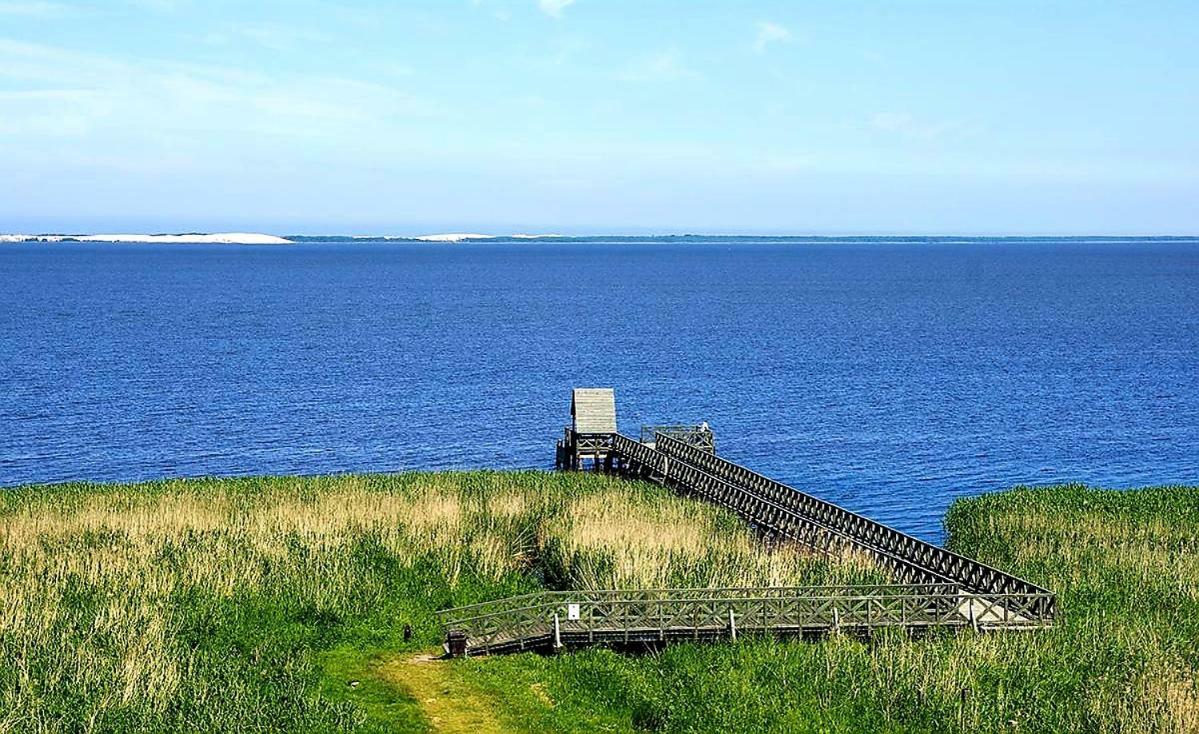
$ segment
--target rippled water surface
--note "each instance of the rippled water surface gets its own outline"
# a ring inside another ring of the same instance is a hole
[[[716,429],[720,453],[769,475],[930,539],[940,539],[940,518],[952,498],[1015,485],[1078,481],[1111,487],[1199,481],[1199,245],[1185,242],[1062,243],[651,243],[305,244],[283,247],[44,244],[0,245],[0,486],[76,479],[119,480],[198,475],[309,473],[456,467],[550,467],[573,385],[615,386],[622,429],[633,434],[642,423],[708,421]]]

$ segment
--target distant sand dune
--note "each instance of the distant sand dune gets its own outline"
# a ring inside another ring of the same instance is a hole
[[[256,233],[219,233],[205,234],[190,233],[186,234],[101,234],[79,235],[0,235],[0,242],[25,242],[29,241],[60,242],[66,240],[92,242],[158,243],[179,244],[293,244],[290,240],[271,235]]]

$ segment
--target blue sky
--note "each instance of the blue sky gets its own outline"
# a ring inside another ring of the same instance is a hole
[[[684,2],[604,0],[448,0],[417,2],[158,0],[0,0],[0,231],[223,230],[414,234],[438,231],[805,233],[1197,233],[1199,224],[1199,2]]]

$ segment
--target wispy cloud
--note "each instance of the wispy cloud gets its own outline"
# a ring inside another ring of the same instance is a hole
[[[573,35],[568,35],[555,38],[545,45],[545,51],[553,52],[544,57],[547,63],[560,66],[568,63],[592,49],[592,44],[588,39]]]
[[[538,6],[542,12],[556,19],[561,18],[565,9],[574,4],[575,0],[538,0]]]
[[[794,173],[808,170],[813,167],[815,160],[811,155],[784,154],[764,156],[759,162],[760,166],[766,170],[781,173]]]
[[[868,128],[881,133],[892,134],[912,138],[928,140],[936,139],[952,134],[967,131],[969,126],[958,120],[948,120],[933,122],[922,120],[908,113],[894,112],[878,112],[871,117],[868,123]]]
[[[652,54],[632,61],[619,76],[621,80],[631,82],[667,82],[685,79],[696,79],[701,76],[685,64],[677,51],[673,49]]]
[[[869,125],[873,129],[886,132],[893,132],[902,131],[911,127],[915,119],[911,115],[906,113],[886,112],[878,112],[871,117]]]
[[[754,48],[757,53],[764,53],[769,45],[773,43],[788,42],[792,41],[792,34],[789,29],[782,25],[774,22],[766,21],[762,21],[757,24],[757,32],[754,44]]]
[[[90,90],[68,89],[41,89],[31,90],[0,91],[0,109],[14,111],[10,113],[0,114],[0,134],[27,137],[75,137],[86,133],[89,127],[89,118],[104,108],[103,100]]]
[[[257,24],[234,24],[225,31],[207,35],[208,42],[222,44],[242,40],[250,42],[272,51],[289,51],[304,45],[321,43],[327,41],[328,37],[319,32],[308,29],[273,23],[261,23]]]
[[[381,73],[394,78],[410,77],[416,75],[416,69],[409,65],[397,63],[386,63],[378,66],[377,68]]]
[[[127,3],[140,9],[157,13],[175,13],[189,4],[189,0],[126,0]]]
[[[58,18],[71,14],[73,9],[63,4],[38,0],[21,0],[23,1],[0,2],[0,15],[17,16],[32,18]]]
[[[500,22],[507,22],[511,20],[511,12],[509,8],[505,6],[493,7],[493,4],[484,0],[470,0],[470,4],[474,7],[488,10],[493,18]]]
[[[332,76],[292,75],[277,76],[218,66],[170,63],[149,59],[127,60],[55,47],[0,39],[0,80],[15,80],[23,89],[0,94],[1,130],[25,134],[102,135],[124,140],[129,129],[152,119],[156,135],[181,135],[202,141],[202,132],[218,130],[236,136],[243,133],[314,139],[388,139],[402,131],[404,119],[441,115],[441,107],[390,84]],[[44,125],[60,115],[71,124]]]

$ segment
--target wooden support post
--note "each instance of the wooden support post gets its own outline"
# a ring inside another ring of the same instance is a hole
[[[445,646],[446,652],[449,657],[465,657],[467,654],[467,635],[462,630],[450,630],[447,635],[447,641]]]
[[[554,618],[554,626],[553,649],[556,651],[562,647],[560,631],[560,623],[559,614],[555,611]]]
[[[735,617],[733,608],[730,606],[729,613],[729,623],[730,627],[731,641],[735,643],[737,640],[737,633]]]

